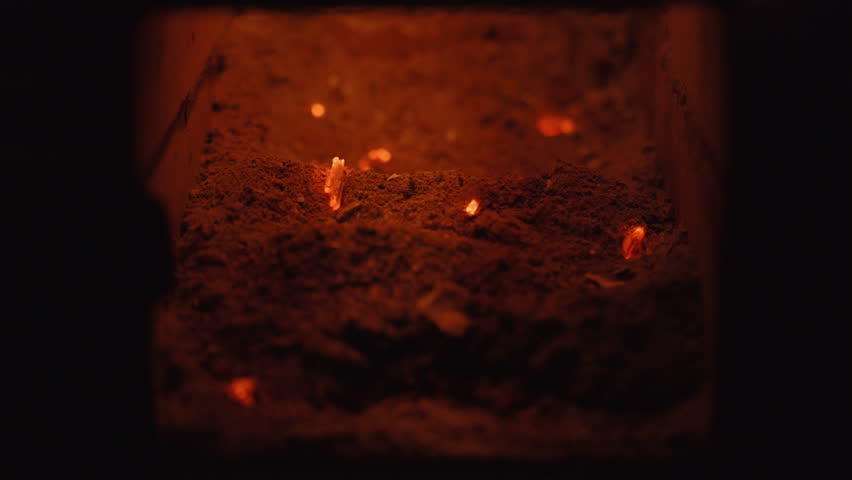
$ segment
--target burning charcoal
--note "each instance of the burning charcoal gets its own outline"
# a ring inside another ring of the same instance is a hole
[[[474,216],[479,210],[480,205],[478,200],[474,199],[472,199],[465,208],[465,212],[470,216]]]
[[[431,308],[426,312],[426,316],[445,334],[456,337],[463,336],[470,324],[470,320],[464,313],[454,310],[439,308]]]
[[[390,152],[384,148],[380,148],[371,150],[363,157],[359,160],[358,165],[361,170],[369,170],[382,165],[389,163],[392,157]]]
[[[645,251],[645,228],[642,226],[634,226],[628,230],[622,243],[622,253],[625,259],[630,260],[640,257]]]
[[[538,130],[543,136],[550,137],[560,135],[573,135],[576,131],[576,125],[573,119],[553,114],[545,114],[540,116],[536,124]]]
[[[228,387],[227,392],[228,394],[233,400],[242,405],[249,408],[255,406],[255,396],[257,385],[256,379],[247,377],[233,379]]]
[[[332,161],[332,165],[327,178],[324,191],[329,195],[329,206],[334,210],[338,210],[341,205],[343,186],[345,178],[345,169],[344,171],[345,160],[335,156]]]

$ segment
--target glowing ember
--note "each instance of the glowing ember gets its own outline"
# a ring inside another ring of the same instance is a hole
[[[361,159],[358,164],[361,170],[369,170],[376,165],[389,163],[391,159],[391,154],[386,148],[378,148],[368,152],[367,156]]]
[[[323,116],[324,116],[326,110],[325,109],[324,105],[320,103],[315,103],[311,105],[311,113],[315,118],[319,118]]]
[[[343,186],[345,175],[345,160],[335,156],[332,160],[332,166],[327,177],[324,190],[329,196],[329,206],[334,210],[338,210],[341,205]]]
[[[560,122],[560,130],[562,134],[566,135],[570,135],[576,132],[576,124],[572,119],[566,118]]]
[[[391,159],[391,153],[387,149],[383,148],[373,150],[369,151],[368,156],[371,160],[377,160],[383,163],[388,163]]]
[[[427,317],[434,322],[439,329],[448,335],[456,337],[463,336],[470,324],[470,320],[466,315],[460,312],[452,310],[434,309],[427,314]]]
[[[475,199],[470,201],[470,203],[466,206],[465,211],[469,216],[474,216],[477,212],[479,208],[479,202]]]
[[[573,120],[569,118],[551,114],[547,114],[540,116],[537,122],[537,127],[542,135],[549,137],[560,135],[571,135],[576,133],[576,124]]]
[[[645,228],[641,226],[635,226],[628,230],[622,243],[622,253],[625,259],[630,260],[640,257],[644,253],[645,247]]]
[[[240,377],[232,380],[228,387],[227,394],[235,401],[244,406],[249,408],[255,406],[255,396],[257,385],[256,379],[248,377]]]

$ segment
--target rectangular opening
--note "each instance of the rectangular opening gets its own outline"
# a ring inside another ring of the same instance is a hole
[[[667,477],[710,475],[769,478],[845,462],[849,428],[837,421],[850,403],[841,390],[848,310],[845,176],[835,173],[848,159],[845,64],[814,54],[848,43],[848,17],[817,2],[728,2],[718,12],[690,2],[645,2],[660,9],[618,10],[627,2],[599,2],[609,13],[531,6],[525,9],[283,9],[283,3],[257,2],[280,10],[79,8],[64,4],[20,4],[3,30],[5,111],[12,124],[4,130],[7,254],[3,346],[5,456],[37,477],[55,477],[77,467],[133,469],[133,460],[149,461],[156,443],[183,468],[161,468],[150,477],[246,478],[260,469],[291,473],[301,459],[314,472],[359,458],[410,476],[434,458],[448,463],[426,475],[462,472],[465,458],[510,476],[532,477],[558,459],[562,476],[635,478],[673,472],[650,459],[687,459],[712,437],[712,455]],[[336,157],[345,175],[327,179]]]
[[[603,13],[577,9],[364,9],[308,11],[248,10],[235,15],[219,10],[163,11],[149,17],[140,37],[138,168],[171,216],[176,264],[174,287],[156,315],[154,356],[157,417],[160,438],[169,453],[201,451],[232,458],[249,456],[363,458],[672,458],[701,452],[709,413],[701,280],[695,251],[663,185],[652,126],[660,23],[658,11],[632,10]]]

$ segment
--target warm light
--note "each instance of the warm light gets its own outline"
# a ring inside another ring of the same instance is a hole
[[[641,226],[635,226],[628,230],[622,243],[622,254],[625,259],[629,260],[640,257],[644,253],[645,245],[645,228]]]
[[[370,150],[367,156],[372,160],[377,160],[383,163],[388,163],[391,159],[391,153],[387,149],[383,148],[378,148],[380,149]]]
[[[573,120],[568,118],[564,118],[560,123],[560,130],[562,134],[566,135],[570,135],[576,132],[576,125]]]
[[[476,214],[479,208],[479,202],[475,199],[470,201],[470,203],[466,206],[465,211],[468,215],[473,216]]]
[[[573,120],[569,118],[551,114],[545,114],[540,116],[537,122],[537,128],[542,135],[549,137],[560,135],[571,135],[576,133],[576,124]]]
[[[334,210],[340,209],[341,204],[343,187],[345,172],[345,160],[335,156],[332,160],[332,166],[327,177],[324,190],[329,196],[329,206]]]
[[[324,116],[326,110],[325,109],[324,105],[320,103],[314,103],[311,107],[311,113],[315,118],[319,118],[323,116]]]
[[[377,148],[379,149],[370,150],[366,156],[361,158],[358,163],[359,168],[364,171],[369,170],[376,165],[390,162],[391,158],[391,154],[386,148]]]
[[[255,404],[255,394],[257,386],[257,382],[255,378],[243,377],[232,380],[228,388],[227,392],[230,397],[237,402],[246,407],[253,407]]]

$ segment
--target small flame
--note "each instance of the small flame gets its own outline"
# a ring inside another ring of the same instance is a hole
[[[229,384],[227,392],[232,399],[245,407],[250,408],[255,405],[255,396],[257,385],[257,380],[249,377],[234,378]]]
[[[577,127],[573,119],[566,117],[550,114],[545,114],[540,116],[537,122],[537,127],[540,133],[547,137],[562,135],[571,135],[576,133]]]
[[[641,257],[645,248],[645,236],[646,232],[644,226],[634,226],[628,230],[622,243],[622,254],[625,259],[629,260]]]
[[[326,110],[323,104],[319,103],[315,103],[311,105],[311,113],[315,118],[319,118],[325,115]]]
[[[478,200],[474,199],[469,202],[465,209],[465,212],[470,216],[474,216],[477,212],[479,208],[479,204]]]

